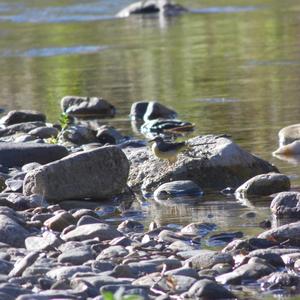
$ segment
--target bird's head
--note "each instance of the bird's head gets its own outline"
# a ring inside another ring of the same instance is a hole
[[[162,137],[159,136],[155,137],[155,138],[148,141],[149,143],[153,142],[160,143],[158,142],[163,142],[164,141]]]

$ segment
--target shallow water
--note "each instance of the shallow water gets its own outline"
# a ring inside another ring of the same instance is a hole
[[[116,118],[107,121],[125,134],[134,135],[128,117],[131,103],[143,99],[155,99],[175,109],[182,120],[195,123],[196,129],[193,134],[224,133],[231,135],[236,142],[249,151],[273,163],[283,172],[290,176],[294,187],[299,187],[299,162],[278,160],[270,155],[277,147],[277,132],[281,127],[299,122],[300,64],[299,38],[300,32],[300,6],[298,0],[253,0],[177,1],[192,9],[192,13],[175,18],[149,17],[133,17],[125,20],[113,17],[117,11],[133,1],[125,0],[93,0],[89,1],[69,0],[60,1],[2,0],[0,4],[0,108],[11,109],[35,109],[46,113],[50,121],[57,121],[60,113],[59,100],[66,95],[87,95],[102,96],[114,104],[118,111]],[[240,202],[232,197],[225,197],[216,193],[197,199],[196,205],[186,206],[182,205],[166,206],[142,199],[133,203],[133,208],[144,212],[141,217],[147,225],[153,218],[161,223],[186,224],[190,222],[205,221],[217,223],[219,231],[243,231],[247,236],[263,231],[257,226],[260,221],[269,217],[269,200],[254,199],[251,203]],[[255,217],[246,216],[246,212],[255,212]]]

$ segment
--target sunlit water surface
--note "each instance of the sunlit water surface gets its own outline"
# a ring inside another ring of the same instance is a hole
[[[192,9],[192,13],[168,19],[157,16],[120,19],[113,17],[117,11],[132,1],[126,0],[99,0],[89,1],[67,0],[55,1],[51,0],[33,1],[1,0],[0,7],[0,106],[6,109],[34,109],[46,113],[50,121],[57,121],[60,113],[59,100],[66,95],[80,95],[101,96],[113,103],[117,109],[117,118],[106,121],[128,135],[134,135],[128,117],[131,103],[143,99],[156,100],[177,110],[181,119],[195,123],[196,129],[193,134],[226,133],[245,149],[269,161],[291,177],[293,188],[299,186],[299,164],[294,161],[282,161],[271,156],[278,144],[277,133],[281,127],[299,122],[300,108],[299,102],[300,88],[300,5],[298,0],[252,0],[178,1],[182,4]],[[255,199],[251,202],[241,202],[231,197],[226,197],[219,194],[211,194],[198,199],[196,204],[191,206],[178,205],[166,206],[144,199],[133,203],[132,208],[144,212],[135,216],[147,224],[153,219],[162,224],[173,223],[183,225],[193,222],[212,222],[218,225],[218,231],[242,231],[247,236],[256,234],[263,230],[257,226],[259,222],[270,217],[269,208],[270,199]]]

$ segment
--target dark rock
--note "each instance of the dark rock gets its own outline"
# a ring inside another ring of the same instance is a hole
[[[5,125],[7,126],[20,123],[27,122],[36,122],[34,121],[46,122],[46,116],[43,114],[35,111],[29,110],[22,110],[18,111],[15,110],[11,111],[6,115],[1,118],[0,122]]]
[[[87,261],[95,258],[93,257],[95,256],[90,246],[82,246],[73,249],[67,250],[69,251],[64,252],[58,256],[58,261],[61,263],[68,263],[72,265],[81,265]]]
[[[60,232],[70,225],[74,225],[76,224],[76,220],[70,213],[66,212],[60,212],[45,221],[44,224],[46,227],[54,231],[58,231]]]
[[[281,193],[280,193],[275,197],[271,203],[270,208],[273,214],[274,214],[279,217],[282,217],[295,218],[300,216],[300,193],[298,192],[283,192]]]
[[[236,190],[236,194],[249,195],[259,195],[264,196],[269,195],[280,192],[290,190],[290,182],[289,178],[285,175],[276,173],[269,173],[267,174],[261,174],[256,176],[252,178],[247,181]]]
[[[93,210],[92,209],[88,209],[80,208],[82,209],[75,210],[77,211],[73,213],[73,217],[78,221],[80,219],[85,216],[90,216],[94,218],[98,218],[98,217],[97,213]]]
[[[42,127],[38,127],[28,132],[28,134],[39,138],[42,139],[55,138],[57,137],[59,132],[57,128],[53,127],[43,126]]]
[[[154,193],[154,197],[158,199],[163,200],[175,197],[194,196],[199,196],[203,195],[203,192],[199,186],[193,182],[189,180],[183,180],[181,181],[176,181],[165,183],[160,186],[156,189]]]
[[[93,224],[83,225],[79,226],[67,233],[61,236],[66,241],[81,241],[89,239],[92,239],[96,237],[100,240],[110,240],[116,237],[122,236],[122,234],[111,226],[107,224],[102,223],[98,224]]]
[[[79,117],[93,117],[97,116],[106,117],[111,117],[115,115],[115,107],[102,98],[92,97],[69,96],[65,96],[61,101],[61,105],[62,111],[68,115]]]
[[[300,280],[299,276],[292,274],[281,272],[274,272],[264,277],[259,279],[258,281],[261,285],[262,290],[269,290],[280,289],[288,287],[293,287],[298,289],[300,284]]]
[[[129,252],[128,251],[125,247],[118,245],[114,245],[116,246],[111,246],[105,249],[98,255],[96,259],[99,260],[111,260],[115,258],[119,258],[128,255]]]
[[[243,233],[241,232],[225,232],[223,233],[215,234],[210,236],[207,242],[208,245],[211,246],[224,246],[224,245],[229,243],[233,240],[238,238],[242,238],[243,237]]]
[[[13,299],[15,299],[19,296],[25,294],[31,293],[32,292],[28,289],[25,289],[22,287],[21,286],[9,283],[1,283],[0,286],[0,292],[7,295],[4,299],[9,299],[9,297],[13,297]]]
[[[11,167],[22,166],[31,162],[36,162],[44,164],[60,159],[68,154],[68,152],[66,148],[62,146],[58,145],[47,144],[27,143],[0,143],[0,164],[7,167]]]
[[[227,186],[236,187],[246,180],[258,174],[274,171],[278,171],[275,167],[243,150],[226,137],[209,135],[191,139],[186,142],[190,145],[188,154],[179,154],[177,162],[171,168],[167,168],[167,162],[158,159],[149,153],[149,151],[144,149],[136,149],[134,150],[124,149],[131,164],[129,179],[129,183],[132,187],[136,188],[141,186],[144,191],[151,191],[163,183],[178,180],[191,180],[203,188],[223,189]]]
[[[59,143],[63,144],[68,142],[72,143],[76,145],[80,145],[92,143],[97,142],[96,133],[95,131],[87,127],[80,125],[72,125],[74,126],[69,126],[62,131],[59,136]]]
[[[202,279],[202,280],[197,281],[189,290],[185,295],[185,297],[189,298],[189,297],[193,298],[202,299],[236,299],[237,297],[232,293],[224,287],[214,281],[206,279]]]
[[[0,259],[0,274],[9,274],[9,273],[12,269],[13,268],[13,264],[10,262],[4,259]],[[1,283],[1,279],[0,281]],[[1,300],[1,296],[0,298]]]
[[[45,124],[46,123],[37,121],[38,122],[28,122],[11,125],[0,129],[0,137],[4,137],[13,135],[17,133],[27,133],[32,130],[38,127],[45,126]]]
[[[300,244],[300,221],[296,222],[284,225],[281,226],[273,229],[271,229],[262,233],[257,237],[261,238],[266,239],[274,241],[281,243],[283,242],[287,242],[292,245],[299,246]]]
[[[79,272],[92,272],[92,270],[90,267],[84,266],[60,266],[49,271],[46,275],[50,278],[58,280],[66,278],[70,278],[75,274]]]
[[[115,146],[109,146],[85,152],[76,153],[65,158],[29,172],[25,177],[23,189],[25,195],[36,194],[42,195],[46,198],[58,201],[65,199],[83,198],[106,199],[122,192],[126,185],[129,169],[129,164],[123,152]]]
[[[105,144],[119,144],[120,142],[123,138],[122,134],[114,128],[110,126],[104,125],[97,129],[96,137],[98,141],[99,142],[104,145]]]

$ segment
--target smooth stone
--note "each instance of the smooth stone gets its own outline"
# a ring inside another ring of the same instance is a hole
[[[53,279],[58,280],[66,278],[70,278],[75,274],[81,272],[81,273],[85,273],[92,272],[92,268],[85,266],[61,266],[53,269],[46,273],[47,276]]]
[[[116,246],[111,246],[105,249],[97,256],[96,260],[104,260],[109,259],[109,260],[126,256],[129,252],[128,251],[125,247],[118,245],[114,245]]]
[[[146,149],[124,149],[124,150],[131,164],[128,184],[133,188],[141,188],[146,192],[155,190],[157,186],[167,182],[179,180],[191,180],[200,186],[204,189],[216,189],[220,190],[228,186],[236,187],[240,185],[250,178],[258,174],[278,171],[276,167],[242,149],[228,138],[224,136],[219,136],[207,135],[205,136],[199,136],[188,140],[187,142],[190,146],[189,154],[179,154],[176,162],[171,169],[166,167],[167,162],[156,158]]]
[[[126,220],[124,221],[118,225],[117,229],[121,232],[125,233],[136,232],[143,232],[144,230],[144,225],[142,223],[132,220]]]
[[[176,181],[165,183],[158,187],[154,192],[154,197],[158,199],[163,200],[169,199],[174,197],[195,196],[199,196],[203,195],[203,192],[199,186],[192,181],[188,180],[182,180],[180,181]]]
[[[68,251],[64,252],[58,256],[58,262],[63,263],[68,263],[72,265],[81,265],[87,261],[90,260],[94,259],[95,256],[90,246],[80,246],[82,247],[77,247],[73,249],[69,249]]]
[[[113,117],[116,111],[114,106],[107,101],[102,98],[94,97],[67,96],[61,99],[61,107],[62,111],[68,115],[79,117],[96,116],[109,117]]]
[[[57,137],[59,132],[58,129],[54,127],[43,126],[34,129],[28,132],[28,134],[42,139],[46,139],[54,137],[55,138]]]
[[[92,264],[92,268],[96,270],[95,271],[100,273],[103,272],[108,271],[112,271],[115,267],[115,266],[112,262],[106,261],[93,261]]]
[[[70,213],[66,212],[61,212],[48,219],[44,222],[44,226],[54,231],[56,231],[60,232],[70,225],[74,225],[76,224],[76,220]]]
[[[41,253],[37,251],[33,251],[25,256],[25,257],[16,262],[12,270],[10,271],[9,276],[9,277],[13,277],[22,276],[22,275],[26,268],[27,268],[33,264],[36,261],[40,254]]]
[[[296,274],[292,274],[281,272],[274,272],[264,277],[259,279],[258,281],[261,285],[261,287],[265,290],[274,290],[281,289],[289,287],[294,287],[295,289],[299,286],[300,282],[300,278]]]
[[[15,300],[18,296],[19,296],[23,294],[27,294],[32,292],[28,289],[26,289],[18,285],[10,283],[1,283],[0,286],[0,292],[9,296],[14,297]],[[5,300],[7,299],[6,297]]]
[[[189,241],[191,239],[183,236],[170,230],[162,230],[158,235],[158,241],[160,241],[168,243],[172,243],[179,240],[185,241]]]
[[[290,189],[290,182],[289,178],[285,175],[276,173],[269,173],[267,174],[261,174],[256,176],[252,178],[247,181],[236,190],[236,194],[249,195],[258,195],[265,196],[280,192],[287,191]]]
[[[93,210],[91,209],[86,209],[82,208],[77,210],[72,214],[74,218],[78,221],[80,219],[85,216],[90,216],[94,218],[98,218],[98,217],[97,213]]]
[[[18,222],[18,218],[14,218],[14,216],[16,216],[14,212],[7,211],[7,215],[2,214],[3,210],[2,209],[2,213],[0,209],[0,242],[3,242],[13,247],[24,247],[24,242],[25,238],[29,235],[29,232]]]
[[[77,241],[81,241],[89,239],[92,239],[97,237],[100,241],[106,240],[110,240],[114,238],[122,236],[122,233],[121,233],[108,224],[101,223],[99,224],[91,224],[83,225],[79,226],[67,233],[61,236],[66,241],[70,241],[72,240]]]
[[[237,297],[231,292],[221,285],[217,283],[214,281],[207,279],[204,279],[197,281],[189,290],[186,294],[187,297],[190,297],[200,299],[236,299]]]
[[[294,192],[290,191],[292,192],[283,192],[278,194],[272,201],[270,207],[272,213],[278,217],[281,217],[296,218],[300,217],[300,193],[298,192]]]
[[[110,275],[116,278],[131,278],[135,279],[138,278],[138,272],[135,272],[132,268],[127,265],[116,265]]]
[[[43,114],[39,112],[31,110],[12,110],[0,119],[0,123],[1,123],[7,126],[20,123],[27,122],[36,122],[34,121],[46,122],[46,116]]]
[[[68,142],[72,143],[76,145],[82,145],[97,142],[96,133],[95,131],[89,128],[82,125],[71,125],[73,126],[69,126],[63,130],[59,136],[59,143],[65,144],[64,143]]]
[[[237,268],[231,272],[217,276],[216,279],[219,282],[223,284],[240,284],[244,281],[253,281],[271,273],[275,271],[275,268],[265,263],[259,262],[257,262],[251,258],[248,263]]]
[[[210,223],[204,223],[201,222],[197,223],[191,223],[187,225],[180,230],[181,233],[185,235],[195,235],[203,237],[205,236],[212,231],[216,229],[216,224]]]
[[[54,216],[54,214],[52,213],[47,212],[47,213],[34,214],[31,219],[31,221],[38,221],[42,223],[43,223],[48,219]]]
[[[289,144],[297,140],[300,140],[300,124],[295,124],[284,127],[280,130],[278,134],[279,140],[279,145],[282,146]]]
[[[28,172],[24,180],[23,190],[25,195],[36,194],[42,195],[46,198],[58,201],[65,199],[87,198],[100,199],[106,199],[122,192],[126,185],[129,171],[129,163],[123,152],[115,146],[107,146],[97,149],[73,154],[55,162],[50,163],[32,171]]]
[[[191,243],[189,242],[178,240],[179,241],[175,241],[168,246],[168,248],[175,252],[189,251],[194,250],[195,250],[195,246],[191,245]]]
[[[37,128],[38,127],[45,126],[45,123],[43,122],[37,121],[35,122],[27,122],[11,125],[0,129],[0,137],[10,136],[15,134],[26,133],[27,133],[33,129]]]
[[[108,243],[112,246],[119,245],[125,247],[130,246],[133,242],[133,241],[125,236],[121,237],[118,237],[113,239]]]
[[[258,238],[261,238],[276,241],[280,243],[289,241],[287,242],[291,245],[298,246],[300,245],[300,221],[296,222],[284,225],[278,227],[264,232],[259,235]]]
[[[14,138],[9,142],[20,143],[34,142],[35,143],[40,142],[40,140],[33,136],[28,134],[16,134],[12,137]]]
[[[59,247],[63,242],[61,239],[54,234],[50,232],[45,232],[44,234],[43,232],[43,236],[31,236],[26,238],[25,241],[25,246],[27,250],[32,251],[47,251],[52,250],[55,248]]]
[[[161,118],[167,119],[171,119],[177,117],[177,113],[173,110],[155,101],[140,101],[132,104],[130,114],[130,118],[133,120],[144,120],[144,121]]]
[[[123,137],[121,133],[114,128],[114,127],[106,125],[104,125],[96,129],[97,130],[96,137],[99,143],[103,144],[119,144],[124,137]]]
[[[167,276],[180,275],[190,277],[197,279],[199,278],[198,272],[195,269],[186,267],[183,267],[175,269],[165,272],[164,274]]]
[[[86,225],[91,224],[103,223],[103,221],[101,221],[98,217],[94,217],[87,215],[86,215],[82,217],[78,220],[77,225],[78,226]]]
[[[202,253],[196,255],[186,260],[186,263],[190,263],[189,264],[192,268],[199,269],[204,269],[211,268],[215,265],[221,263],[227,263],[233,266],[234,262],[232,255],[231,255],[227,253],[221,253],[216,251],[206,250],[202,250]]]
[[[19,179],[18,180],[12,179],[7,179],[5,182],[6,187],[6,191],[8,191],[8,190],[12,192],[22,192],[23,184],[23,180]]]

